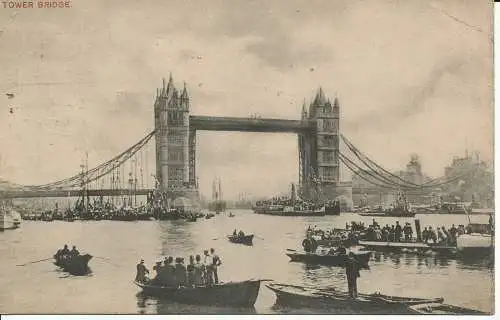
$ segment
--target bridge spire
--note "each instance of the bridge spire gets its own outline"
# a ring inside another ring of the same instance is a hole
[[[323,91],[322,87],[320,86],[314,100],[313,104],[316,106],[322,106],[326,104],[326,98]]]
[[[175,91],[175,87],[173,81],[172,73],[170,71],[168,86],[167,84],[166,93],[167,97],[170,97],[173,92]]]
[[[334,100],[334,102],[333,107],[337,109],[339,108],[339,101],[337,95]]]
[[[302,112],[302,116],[301,118],[303,119],[307,119],[308,116],[306,106],[306,102],[305,97],[303,101]]]
[[[186,85],[186,82],[184,82],[184,86],[180,99],[180,107],[186,110],[189,110],[190,105],[189,104],[189,97]]]

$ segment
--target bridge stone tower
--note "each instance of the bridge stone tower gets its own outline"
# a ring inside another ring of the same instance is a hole
[[[319,89],[307,112],[305,101],[302,110],[302,121],[307,121],[315,124],[314,129],[308,133],[299,135],[300,171],[299,177],[303,196],[309,198],[314,198],[317,200],[334,200],[339,194],[340,178],[339,155],[339,121],[340,107],[337,97],[332,104],[325,96],[321,87]]]
[[[193,201],[197,202],[198,198],[194,167],[195,143],[194,145],[195,134],[189,128],[189,121],[190,101],[187,89],[185,84],[181,93],[176,89],[171,74],[167,86],[163,79],[163,87],[157,90],[157,94],[154,105],[156,138],[156,177],[159,184],[158,188],[172,200],[178,197],[186,197]]]

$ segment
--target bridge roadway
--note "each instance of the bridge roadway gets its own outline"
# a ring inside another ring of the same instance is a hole
[[[82,195],[82,190],[62,190],[40,191],[16,190],[5,190],[0,192],[0,199],[27,198],[36,198],[67,197],[77,197]],[[96,189],[94,190],[90,189],[86,191],[90,197],[105,196],[122,196],[129,195],[133,193],[137,195],[146,195],[154,189],[138,189],[134,191],[136,192],[126,189]]]
[[[29,198],[67,197],[77,197],[82,195],[82,190],[60,190],[42,191],[8,190],[0,190],[0,199]],[[151,189],[137,189],[135,192],[127,189],[89,189],[87,191],[89,196],[94,197],[101,196],[125,196],[134,193],[138,195],[146,195],[150,192],[155,190]],[[362,194],[371,195],[377,195],[390,193],[393,191],[387,190],[382,190],[378,188],[358,188],[355,187],[351,189],[353,195],[358,195]],[[429,192],[415,191],[408,191],[407,195],[422,195]]]
[[[259,132],[292,133],[306,133],[315,128],[315,122],[313,121],[290,120],[263,118],[247,118],[225,117],[195,116],[190,116],[190,129],[198,130],[219,131]]]

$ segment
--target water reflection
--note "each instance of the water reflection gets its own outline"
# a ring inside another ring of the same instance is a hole
[[[143,314],[204,313],[244,314],[253,313],[291,313],[287,309],[276,311],[272,307],[276,299],[273,292],[262,286],[254,309],[232,309],[184,305],[135,294],[139,291],[131,282],[135,274],[135,266],[140,258],[144,258],[151,273],[154,261],[168,255],[187,257],[191,254],[202,254],[204,249],[215,248],[223,261],[219,275],[225,281],[236,281],[254,278],[267,278],[286,283],[311,286],[334,286],[341,290],[346,290],[345,269],[336,267],[310,266],[298,262],[291,263],[284,253],[287,248],[299,249],[308,224],[321,228],[344,227],[346,222],[364,220],[349,213],[336,216],[301,218],[292,218],[257,215],[245,210],[235,211],[236,217],[230,218],[220,215],[212,219],[190,223],[182,221],[148,221],[135,223],[107,221],[62,223],[25,222],[19,231],[0,234],[0,310],[10,313],[50,313],[56,310],[60,313],[139,313]],[[425,256],[412,253],[395,254],[374,252],[370,264],[370,270],[362,270],[358,285],[360,292],[370,293],[378,291],[390,295],[427,296],[444,296],[447,303],[488,311],[492,310],[493,274],[493,259],[479,259],[468,257],[445,257],[438,255]],[[92,275],[85,277],[74,277],[61,272],[51,263],[40,263],[21,268],[15,266],[27,261],[41,259],[44,251],[49,254],[66,242],[74,243],[86,251],[96,256],[107,257],[109,261],[91,259]],[[255,240],[253,247],[240,246],[229,242],[225,236],[241,226],[260,237]],[[422,224],[431,225],[434,220],[440,225],[458,224],[463,217],[448,216],[444,217],[422,217]],[[293,313],[317,313],[323,311],[293,310]],[[39,235],[51,234],[41,242]],[[77,293],[79,304],[73,303]],[[473,290],[475,294],[472,302],[470,294]]]
[[[174,302],[163,298],[138,296],[138,307],[143,309],[143,313],[150,313],[147,310],[150,306],[154,308],[151,313],[169,315],[170,314],[255,314],[257,313],[255,308],[233,308],[213,306],[195,305],[191,305]]]

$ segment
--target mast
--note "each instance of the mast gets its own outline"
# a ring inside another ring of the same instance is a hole
[[[137,174],[137,155],[136,158],[134,161],[134,206],[137,206],[137,181],[138,183]]]
[[[221,200],[223,199],[222,196],[221,181],[221,180],[219,177],[218,184],[218,188],[219,200],[223,201]]]

